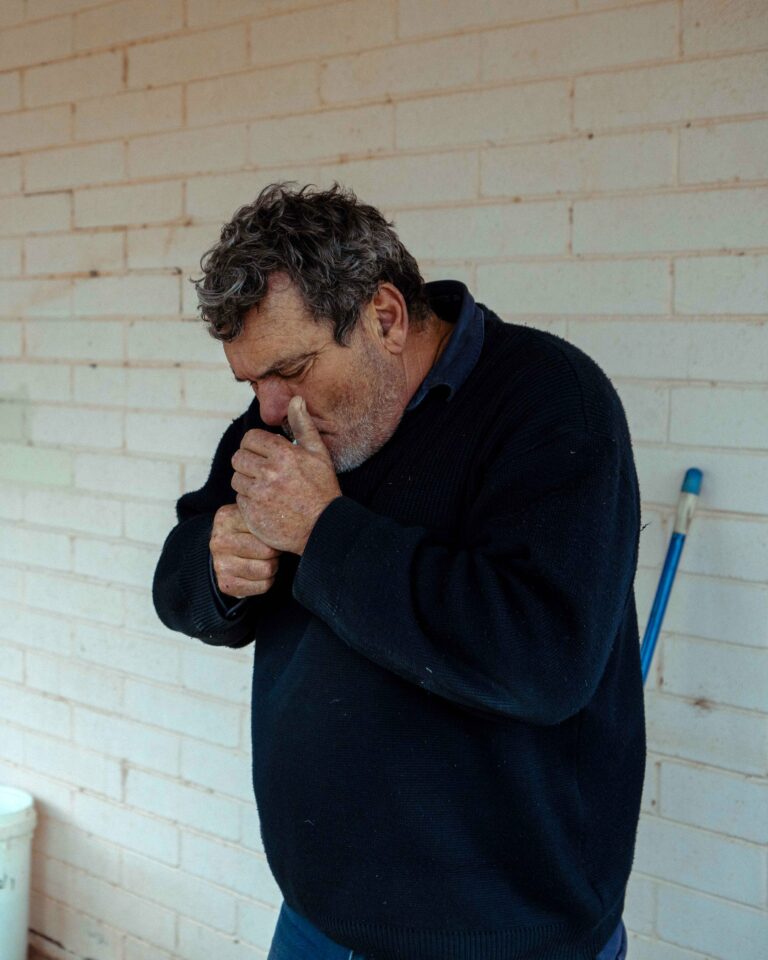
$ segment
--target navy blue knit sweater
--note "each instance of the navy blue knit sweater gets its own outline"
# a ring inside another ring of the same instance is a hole
[[[252,735],[254,788],[267,860],[287,903],[335,941],[377,960],[593,960],[620,921],[633,855],[647,751],[634,586],[640,519],[639,491],[626,417],[616,391],[593,359],[556,335],[503,321],[480,303],[486,325],[481,354],[462,386],[449,400],[438,388],[405,413],[392,439],[357,469],[338,475],[342,493],[320,514],[302,557],[283,553],[275,585],[226,619],[210,588],[208,543],[215,509],[234,500],[230,459],[247,428],[264,426],[255,403],[223,433],[205,487],[181,497],[155,573],[152,596],[164,624],[210,644],[240,647],[253,642]]]

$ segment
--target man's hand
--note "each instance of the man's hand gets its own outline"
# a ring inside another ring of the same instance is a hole
[[[236,504],[228,504],[219,508],[215,515],[209,544],[217,584],[222,593],[239,599],[262,594],[270,589],[277,573],[279,552],[261,541],[249,531]]]
[[[300,396],[294,396],[289,403],[287,414],[297,445],[292,444],[287,439],[264,430],[253,429],[246,432],[239,449],[232,458],[234,473],[231,485],[238,495],[236,501],[248,529],[264,543],[276,549],[301,555],[317,519],[328,504],[342,494],[329,453]]]

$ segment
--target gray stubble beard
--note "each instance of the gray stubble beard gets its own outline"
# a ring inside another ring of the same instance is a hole
[[[400,377],[393,378],[393,370],[372,347],[367,347],[366,351],[369,363],[368,370],[373,387],[367,409],[361,420],[356,423],[352,429],[350,437],[341,451],[329,451],[336,474],[350,471],[359,466],[373,455],[389,440],[396,430],[404,412],[402,405],[402,382]],[[382,411],[392,411],[399,410],[396,420],[383,428],[381,418]]]

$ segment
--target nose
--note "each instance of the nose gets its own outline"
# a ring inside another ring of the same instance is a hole
[[[258,401],[260,418],[269,426],[280,426],[287,421],[287,410],[290,399],[293,395],[293,391],[290,385],[275,378],[267,378],[259,384],[254,384],[253,389]]]

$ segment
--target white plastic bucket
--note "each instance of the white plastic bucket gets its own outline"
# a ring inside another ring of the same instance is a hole
[[[26,960],[28,950],[31,844],[37,819],[33,797],[25,791],[12,787],[0,786],[0,942],[2,946],[2,960]]]

